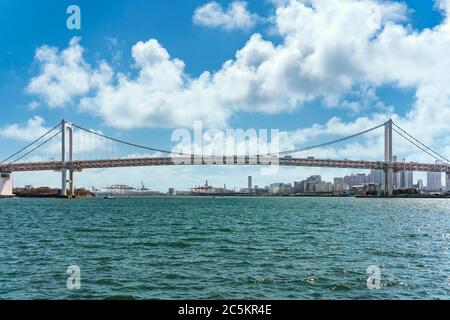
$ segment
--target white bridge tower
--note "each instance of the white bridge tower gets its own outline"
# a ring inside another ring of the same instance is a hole
[[[73,156],[73,129],[72,124],[67,122],[63,119],[61,122],[61,159],[62,163],[61,172],[61,197],[74,197],[74,172],[72,168]],[[67,179],[67,170],[69,170],[69,176]],[[68,141],[68,148],[66,148],[66,144]],[[68,150],[68,156],[66,155]],[[69,188],[66,186],[69,185]]]

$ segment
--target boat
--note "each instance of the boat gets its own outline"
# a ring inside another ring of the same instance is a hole
[[[103,199],[110,199],[108,200],[113,199],[114,199],[116,198],[112,195],[107,195],[103,197],[105,198]]]

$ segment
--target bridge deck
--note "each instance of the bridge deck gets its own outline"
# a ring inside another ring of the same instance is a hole
[[[17,163],[0,165],[0,172],[53,171],[58,171],[65,167],[77,171],[88,169],[105,168],[132,167],[159,166],[200,165],[274,165],[287,166],[310,167],[342,168],[349,169],[373,169],[382,170],[388,167],[392,168],[396,171],[412,171],[435,172],[450,172],[450,164],[435,164],[415,163],[397,162],[389,164],[382,161],[335,160],[325,159],[279,157],[262,157],[252,158],[251,157],[204,157],[199,159],[192,157],[176,157],[142,158],[115,159],[103,160],[83,160],[68,162],[64,164],[60,161],[25,163]]]

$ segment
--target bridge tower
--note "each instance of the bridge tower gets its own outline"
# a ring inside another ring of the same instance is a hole
[[[69,196],[74,198],[74,173],[72,168],[73,156],[73,129],[71,124],[67,122],[63,119],[61,122],[61,143],[62,141],[61,150],[61,159],[62,163],[61,174],[61,196],[64,197]],[[67,155],[66,142],[68,143],[68,159]],[[67,179],[67,170],[69,170],[69,175],[69,179]],[[67,183],[69,183],[69,188],[67,188]],[[66,140],[66,134],[68,137],[67,142]],[[69,163],[69,169],[67,167]]]
[[[393,168],[390,167],[393,161],[392,137],[392,118],[385,123],[385,162],[388,166],[384,169],[385,179],[385,186],[384,190],[389,196],[393,195]]]

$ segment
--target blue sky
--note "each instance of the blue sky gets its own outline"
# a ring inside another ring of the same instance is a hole
[[[191,20],[195,9],[207,1],[147,1],[143,0],[121,1],[76,1],[82,11],[82,27],[80,31],[67,29],[65,23],[67,18],[66,9],[72,1],[32,0],[12,1],[0,0],[1,27],[0,58],[0,90],[4,107],[0,109],[0,124],[23,122],[30,114],[26,107],[33,98],[23,93],[31,76],[37,71],[33,61],[36,48],[44,44],[64,48],[72,36],[81,36],[83,44],[87,49],[87,60],[95,62],[101,59],[111,60],[116,50],[124,51],[118,66],[126,70],[131,59],[130,48],[138,41],[153,38],[157,39],[167,48],[171,55],[186,62],[186,69],[189,74],[196,76],[205,70],[219,69],[226,59],[232,59],[238,49],[242,48],[253,32],[267,32],[267,25],[258,25],[255,30],[226,32],[194,25]],[[288,129],[319,123],[336,114],[336,110],[323,109],[316,113],[303,113],[299,121],[292,121],[292,115],[282,115],[278,117],[243,116],[244,120],[236,119],[238,124],[258,122],[264,127],[274,119]],[[412,10],[412,24],[418,29],[433,26],[443,18],[429,3],[422,1],[405,1]],[[406,109],[411,102],[409,93],[381,90],[380,95],[389,103],[393,103]],[[272,12],[275,8],[267,1],[249,1],[249,9],[263,16]],[[61,117],[66,116],[66,109],[60,112],[50,113],[43,109],[39,112],[50,123],[58,122]],[[116,38],[120,44],[112,49],[109,39]],[[98,122],[83,117],[83,123],[93,124]],[[76,120],[77,114],[69,114],[70,119]],[[225,5],[231,1],[219,1]],[[16,111],[12,116],[10,107]],[[340,116],[347,116],[344,111]]]
[[[208,1],[200,0],[147,1],[143,0],[113,1],[64,1],[42,0],[38,1],[24,0],[20,1],[0,0],[0,97],[0,132],[11,125],[25,126],[28,119],[38,116],[45,120],[45,126],[49,127],[65,118],[90,128],[94,128],[107,134],[149,146],[166,148],[171,146],[170,135],[177,125],[158,128],[153,126],[125,128],[112,125],[101,115],[80,111],[78,104],[81,97],[77,97],[62,107],[52,107],[38,94],[31,94],[25,90],[32,79],[42,72],[41,65],[35,58],[36,50],[44,45],[64,50],[74,36],[81,37],[80,46],[84,49],[83,60],[93,68],[98,68],[101,61],[106,61],[115,73],[123,73],[131,77],[136,76],[138,72],[131,54],[132,47],[140,41],[156,40],[173,57],[185,63],[184,74],[196,79],[206,70],[213,73],[221,69],[223,64],[230,59],[234,60],[237,51],[244,48],[253,34],[260,33],[263,39],[277,45],[283,43],[284,37],[274,30],[273,16],[278,5],[270,1],[248,1],[247,11],[261,18],[254,26],[247,28],[236,28],[231,30],[194,23],[193,16],[196,9],[205,5]],[[227,120],[227,126],[234,128],[273,128],[290,131],[302,128],[311,128],[315,124],[324,125],[335,116],[348,126],[365,117],[375,120],[375,114],[383,113],[375,105],[380,103],[406,122],[416,100],[416,94],[419,86],[415,84],[399,85],[402,80],[388,80],[369,85],[377,97],[375,101],[369,101],[367,106],[356,110],[343,107],[329,107],[320,95],[310,100],[297,103],[298,107],[288,108],[280,107],[285,101],[279,101],[280,109],[275,113],[238,111],[233,112]],[[410,0],[402,2],[407,6],[407,19],[394,22],[418,33],[443,23],[445,15],[429,1]],[[81,7],[82,30],[67,30],[66,25],[66,9],[71,3]],[[0,135],[0,157],[5,157],[26,142]],[[349,91],[360,89],[360,84],[342,94],[340,100],[360,102],[366,98]],[[197,169],[199,184],[208,174],[220,176],[221,171],[212,172],[206,169]],[[280,179],[293,175],[300,177],[310,171],[283,174]],[[217,1],[225,11],[232,1]],[[319,135],[307,141],[326,140],[328,135]],[[39,101],[39,106],[35,108],[28,106],[34,101]],[[327,175],[343,175],[349,172],[331,172]],[[222,183],[224,179],[216,178],[216,184]],[[275,176],[263,181],[278,180]],[[236,173],[236,185],[241,173]],[[187,180],[184,185],[188,185],[194,180]]]

